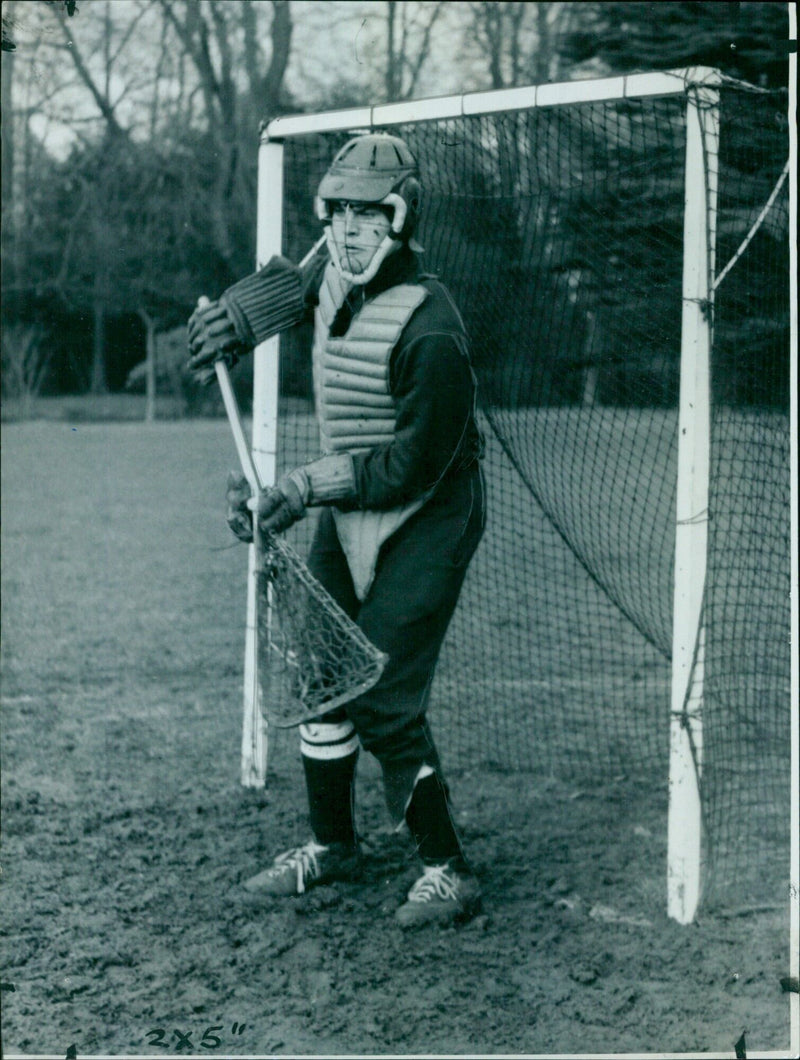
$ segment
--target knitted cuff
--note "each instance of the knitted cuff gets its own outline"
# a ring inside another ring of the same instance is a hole
[[[356,482],[352,456],[346,453],[325,456],[302,467],[308,482],[309,486],[306,504],[313,505],[335,504],[340,501],[356,499]]]
[[[226,290],[220,300],[227,310],[235,329],[237,336],[244,346],[251,348],[301,320],[304,310],[301,275],[298,269],[285,259],[275,256],[261,270],[246,277]]]

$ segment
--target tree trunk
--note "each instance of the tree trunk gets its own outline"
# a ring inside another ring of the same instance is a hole
[[[0,98],[3,118],[0,124],[0,135],[2,139],[2,224],[0,231],[3,241],[3,267],[5,271],[5,279],[8,285],[15,284],[13,245],[15,226],[14,203],[14,158],[13,99],[12,95],[14,51],[3,52],[2,64],[0,64],[2,86]],[[15,3],[11,2],[4,5],[4,12],[10,20],[14,18]]]
[[[596,354],[596,313],[590,309],[585,314],[586,322],[586,333],[583,346],[584,376],[583,382],[582,405],[584,409],[597,407],[599,400],[600,366]]]
[[[397,6],[396,0],[389,0],[387,7],[387,62],[385,88],[387,101],[395,101],[399,96],[397,71],[398,59],[396,54],[395,37]]]
[[[284,80],[289,60],[293,27],[290,6],[286,0],[273,0],[273,20],[271,32],[272,50],[270,64],[265,80],[263,106],[267,106],[267,112],[274,112],[279,104]]]
[[[153,422],[156,417],[156,322],[146,311],[140,309],[139,314],[145,325],[146,331],[146,393],[145,422]]]
[[[100,395],[107,392],[107,388],[105,372],[105,323],[106,309],[104,296],[96,286],[93,303],[93,345],[91,391],[92,395]]]
[[[18,311],[19,299],[16,289],[23,271],[21,232],[25,230],[18,215],[18,207],[24,208],[27,187],[18,188],[15,142],[15,135],[19,135],[21,122],[15,122],[13,103],[14,65],[15,55],[13,49],[2,53],[1,75],[2,85],[0,100],[2,119],[0,126],[2,150],[2,215],[0,226],[2,273],[5,310],[11,315]],[[13,20],[16,6],[13,2],[3,4],[3,16]],[[28,122],[23,123],[27,137]],[[25,163],[25,153],[21,159]],[[22,191],[18,199],[17,191]]]

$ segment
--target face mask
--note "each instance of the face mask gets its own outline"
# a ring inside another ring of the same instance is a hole
[[[402,229],[406,214],[406,204],[400,196],[391,193],[379,204],[347,202],[332,202],[326,204],[327,240],[333,263],[343,277],[354,284],[364,285],[372,279],[388,255],[398,249],[401,244],[397,236]],[[382,207],[392,207],[394,216],[391,221]]]

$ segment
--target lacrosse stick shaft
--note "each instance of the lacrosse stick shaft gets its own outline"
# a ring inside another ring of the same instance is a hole
[[[262,548],[258,527],[257,511],[253,511],[253,546],[249,551],[247,605],[247,629],[245,649],[244,698],[242,741],[242,784],[247,787],[262,787],[266,780],[267,754],[267,725],[261,711],[258,669],[257,630],[259,605],[257,600],[256,579]],[[261,479],[247,439],[227,366],[224,361],[216,361],[215,370],[229,424],[231,428],[242,471],[249,483],[252,495],[251,503],[255,509],[262,489]],[[325,240],[324,234],[305,256],[300,264],[301,268],[307,264],[319,250]],[[267,599],[261,603],[266,609],[266,624],[271,623],[271,586]]]
[[[255,510],[253,516],[253,534],[254,546],[250,551],[248,569],[247,613],[243,690],[244,696],[241,759],[242,763],[242,784],[247,787],[262,787],[266,780],[267,746],[267,725],[262,716],[260,701],[257,654],[257,633],[258,607],[255,580],[261,549]],[[215,369],[229,423],[233,436],[242,470],[249,483],[252,495],[252,503],[255,507],[261,490],[260,478],[247,441],[238,405],[227,366],[223,361],[216,361]]]
[[[246,438],[238,404],[233,389],[227,365],[222,361],[217,361],[214,365],[225,408],[234,439],[241,467],[254,495],[258,496],[262,488],[259,475]]]

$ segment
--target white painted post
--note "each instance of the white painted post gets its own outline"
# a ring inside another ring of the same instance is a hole
[[[790,368],[790,431],[794,444],[790,446],[791,518],[791,539],[793,543],[791,565],[791,592],[794,605],[791,609],[792,668],[791,673],[792,701],[797,703],[800,696],[800,616],[796,603],[800,595],[800,560],[797,543],[800,538],[800,511],[798,501],[798,483],[800,476],[797,441],[798,437],[798,277],[798,246],[795,238],[790,240],[790,348],[793,352]],[[798,795],[800,788],[800,718],[794,709],[791,714],[792,794],[790,816],[790,975],[796,982],[800,973],[800,799]],[[798,154],[797,111],[797,53],[789,52],[789,99],[788,116],[789,138],[789,232],[798,232],[797,181]],[[797,40],[797,12],[794,5],[789,5],[789,40]],[[798,999],[794,998],[792,1021],[795,1050],[798,1037]]]
[[[682,331],[681,347],[672,666],[669,784],[668,853],[668,915],[684,925],[693,921],[700,897],[702,825],[700,787],[702,764],[702,714],[704,679],[705,632],[703,610],[707,556],[710,425],[710,359],[712,336],[712,305],[718,166],[719,92],[709,83],[690,89],[687,110]]]
[[[261,710],[257,663],[257,643],[256,550],[252,544],[249,551],[246,633],[244,672],[244,712],[241,757],[241,784],[247,787],[263,787],[266,780],[268,745],[267,723]],[[279,381],[279,340],[277,336],[257,346],[254,356],[252,455],[261,483],[272,484],[276,479]],[[257,203],[257,267],[261,267],[273,254],[281,253],[283,200],[283,143],[264,140],[259,148]]]

